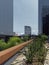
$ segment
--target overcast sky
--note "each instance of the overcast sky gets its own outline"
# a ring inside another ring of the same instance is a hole
[[[37,16],[38,12],[38,1],[36,0],[13,0],[14,2],[14,4],[13,9],[14,7],[13,11],[14,9],[13,14],[14,20],[13,18],[14,22],[14,31],[16,31],[16,33],[20,33],[18,34],[24,33],[24,27],[25,25],[30,26],[31,26],[32,30],[32,34],[37,34],[38,32],[38,14]]]

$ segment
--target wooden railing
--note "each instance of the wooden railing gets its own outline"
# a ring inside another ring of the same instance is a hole
[[[0,51],[0,65],[2,64],[9,59],[9,58],[15,54],[17,54],[15,53],[21,50],[19,49],[21,49],[31,42],[33,40],[29,40],[29,41],[23,43],[16,46],[10,48],[3,51]]]

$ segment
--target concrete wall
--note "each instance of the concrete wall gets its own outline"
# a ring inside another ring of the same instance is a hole
[[[42,30],[42,17],[48,14],[49,14],[49,0],[39,0],[38,3],[39,3],[38,6],[39,10],[38,11],[38,31],[40,35],[43,31]]]
[[[13,31],[13,0],[0,0],[0,34],[11,35]]]

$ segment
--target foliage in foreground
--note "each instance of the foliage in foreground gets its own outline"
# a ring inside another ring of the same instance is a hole
[[[46,53],[47,51],[44,45],[47,38],[47,36],[42,35],[40,36],[39,36],[35,39],[34,39],[32,43],[27,46],[27,52],[26,50],[24,56],[25,54],[26,58],[28,63],[32,63],[33,62],[33,58],[36,57],[38,61],[42,63],[42,65],[45,59]]]
[[[6,50],[6,43],[2,40],[0,40],[0,51],[4,50],[5,48]]]
[[[32,43],[28,45],[26,49],[24,54],[26,57],[28,63],[32,63],[32,62],[34,55],[34,50],[32,46]]]
[[[11,37],[7,43],[2,40],[0,40],[0,51],[7,49],[16,45],[20,44],[22,41],[19,37]]]
[[[18,37],[11,37],[8,42],[8,44],[11,46],[9,47],[14,46],[21,43],[23,41]]]

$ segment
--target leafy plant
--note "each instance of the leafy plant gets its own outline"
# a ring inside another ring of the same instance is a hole
[[[5,50],[3,49],[7,49],[16,45],[21,43],[23,41],[18,37],[11,37],[7,43],[6,43],[2,40],[0,40],[0,51]]]
[[[25,41],[29,40],[29,35],[25,35],[23,39]]]
[[[38,37],[35,42],[35,46],[36,56],[37,56],[39,61],[42,63],[44,62],[47,50],[46,49],[44,45],[45,43],[46,38],[47,40],[47,36],[43,35],[42,35]]]
[[[39,51],[38,49],[38,54],[37,55],[38,59],[42,64],[44,62],[46,54],[47,51],[45,47],[41,48]]]
[[[39,35],[38,37],[40,38],[43,43],[45,43],[45,42],[48,38],[48,36],[44,35]]]
[[[4,50],[5,48],[6,50],[6,43],[2,40],[0,40],[0,51]]]
[[[8,43],[10,46],[14,46],[22,42],[22,40],[18,37],[11,37],[8,42]]]
[[[32,43],[28,45],[25,51],[25,54],[24,54],[26,57],[28,63],[32,63],[34,55],[33,43],[32,45]]]
[[[32,41],[32,43],[30,43],[27,47],[27,49],[29,50],[25,51],[25,55],[28,63],[32,63],[33,62],[33,58],[36,56],[38,59],[36,60],[39,60],[42,64],[44,62],[47,50],[46,49],[44,45],[45,43],[46,38],[47,40],[47,36],[42,35],[41,37],[41,35],[39,36]]]

